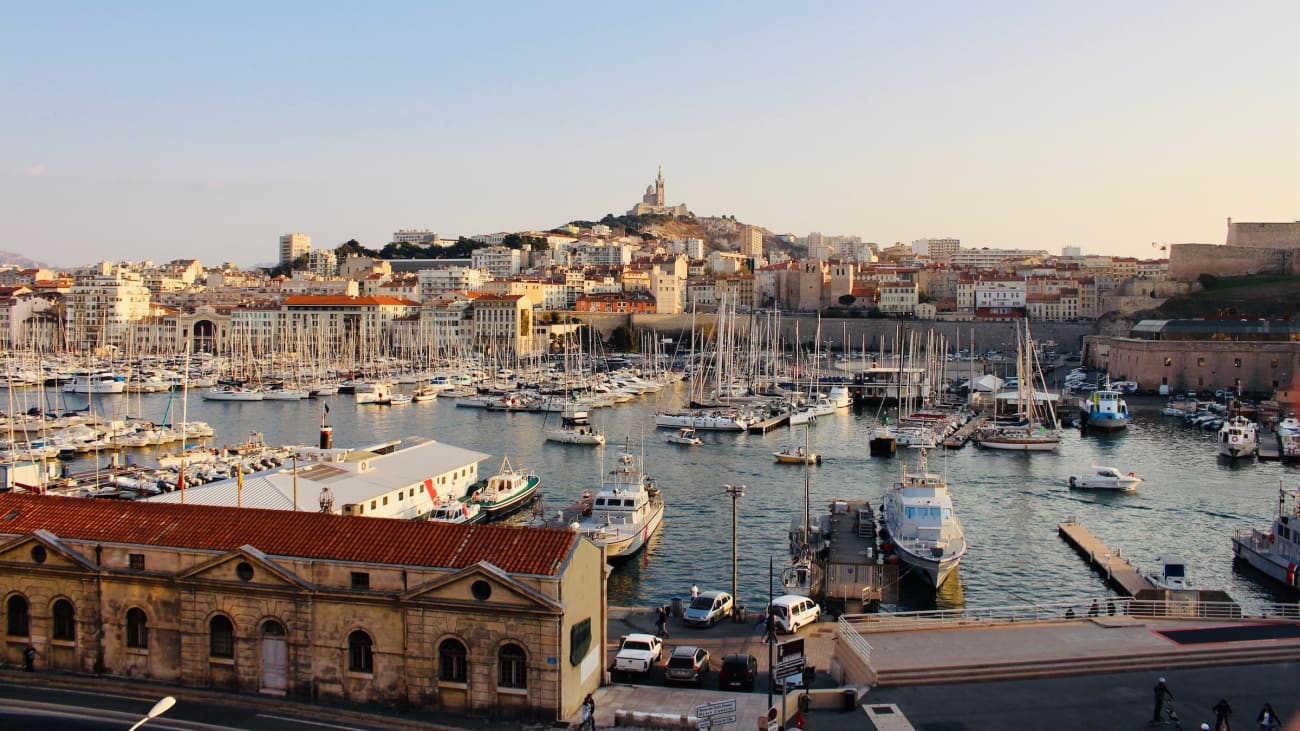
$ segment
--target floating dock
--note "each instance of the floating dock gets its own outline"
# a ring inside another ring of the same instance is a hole
[[[785,424],[790,418],[790,412],[786,411],[772,417],[750,424],[748,432],[762,434],[778,426]]]
[[[943,440],[942,445],[945,448],[959,449],[965,446],[979,427],[980,421],[978,418],[972,418],[964,424],[955,432]]]
[[[1131,597],[1136,597],[1140,592],[1155,590],[1155,586],[1128,563],[1119,550],[1110,548],[1096,537],[1086,528],[1078,523],[1071,517],[1065,522],[1058,525],[1059,535],[1088,561],[1092,568],[1105,576],[1109,584]]]
[[[594,496],[587,490],[577,501],[549,516],[544,516],[544,527],[568,529],[570,525],[591,513],[594,500]],[[542,502],[538,502],[539,507]]]

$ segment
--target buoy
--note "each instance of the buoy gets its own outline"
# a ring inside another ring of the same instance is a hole
[[[1133,472],[1129,472],[1128,475],[1130,477],[1135,477],[1135,473]]]

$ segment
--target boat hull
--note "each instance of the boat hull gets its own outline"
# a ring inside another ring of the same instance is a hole
[[[981,447],[1006,451],[1052,451],[1058,448],[1059,440],[1051,439],[1034,439],[1030,438],[1020,439],[988,438],[982,438],[978,443]]]
[[[539,496],[538,489],[540,482],[540,478],[530,476],[525,487],[503,499],[489,503],[478,501],[487,520],[497,520],[512,514],[521,509]]]
[[[937,560],[917,555],[901,549],[895,552],[900,561],[913,569],[914,575],[926,582],[932,588],[938,589],[949,579],[959,566],[962,557]]]
[[[1261,542],[1258,536],[1234,536],[1232,540],[1235,559],[1243,561],[1283,585],[1295,590],[1300,590],[1300,569],[1281,555],[1274,553]]]
[[[664,507],[662,503],[655,505],[639,531],[623,536],[606,540],[597,539],[594,541],[605,548],[607,560],[616,560],[625,559],[638,553],[649,541],[661,527]]]

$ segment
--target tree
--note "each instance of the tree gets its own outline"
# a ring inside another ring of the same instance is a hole
[[[1200,283],[1204,290],[1210,290],[1215,288],[1218,284],[1218,277],[1209,273],[1201,273],[1198,277],[1198,282]]]
[[[354,238],[342,244],[335,249],[336,259],[341,262],[346,259],[349,255],[373,257],[378,258],[379,252],[365,247]]]
[[[621,351],[631,351],[634,346],[634,338],[631,329],[621,324],[612,331],[607,344],[611,349]]]
[[[843,294],[838,299],[838,303],[846,307],[850,307],[855,303],[857,298],[851,294]]]

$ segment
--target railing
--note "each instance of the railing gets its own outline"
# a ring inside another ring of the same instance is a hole
[[[910,612],[842,615],[839,621],[841,634],[847,637],[855,633],[961,626],[1037,622],[1057,622],[1108,616],[1155,618],[1163,617],[1209,619],[1300,619],[1300,604],[1269,604],[1260,613],[1247,615],[1236,602],[1160,600],[1140,600],[1118,597],[1106,597],[1092,600],[1002,607],[954,609]]]
[[[871,663],[872,649],[871,645],[863,636],[861,630],[853,625],[846,617],[862,615],[843,615],[838,619],[836,628],[839,639],[844,642],[846,647],[861,660],[870,676],[869,680],[873,685],[876,679],[875,670]]]

